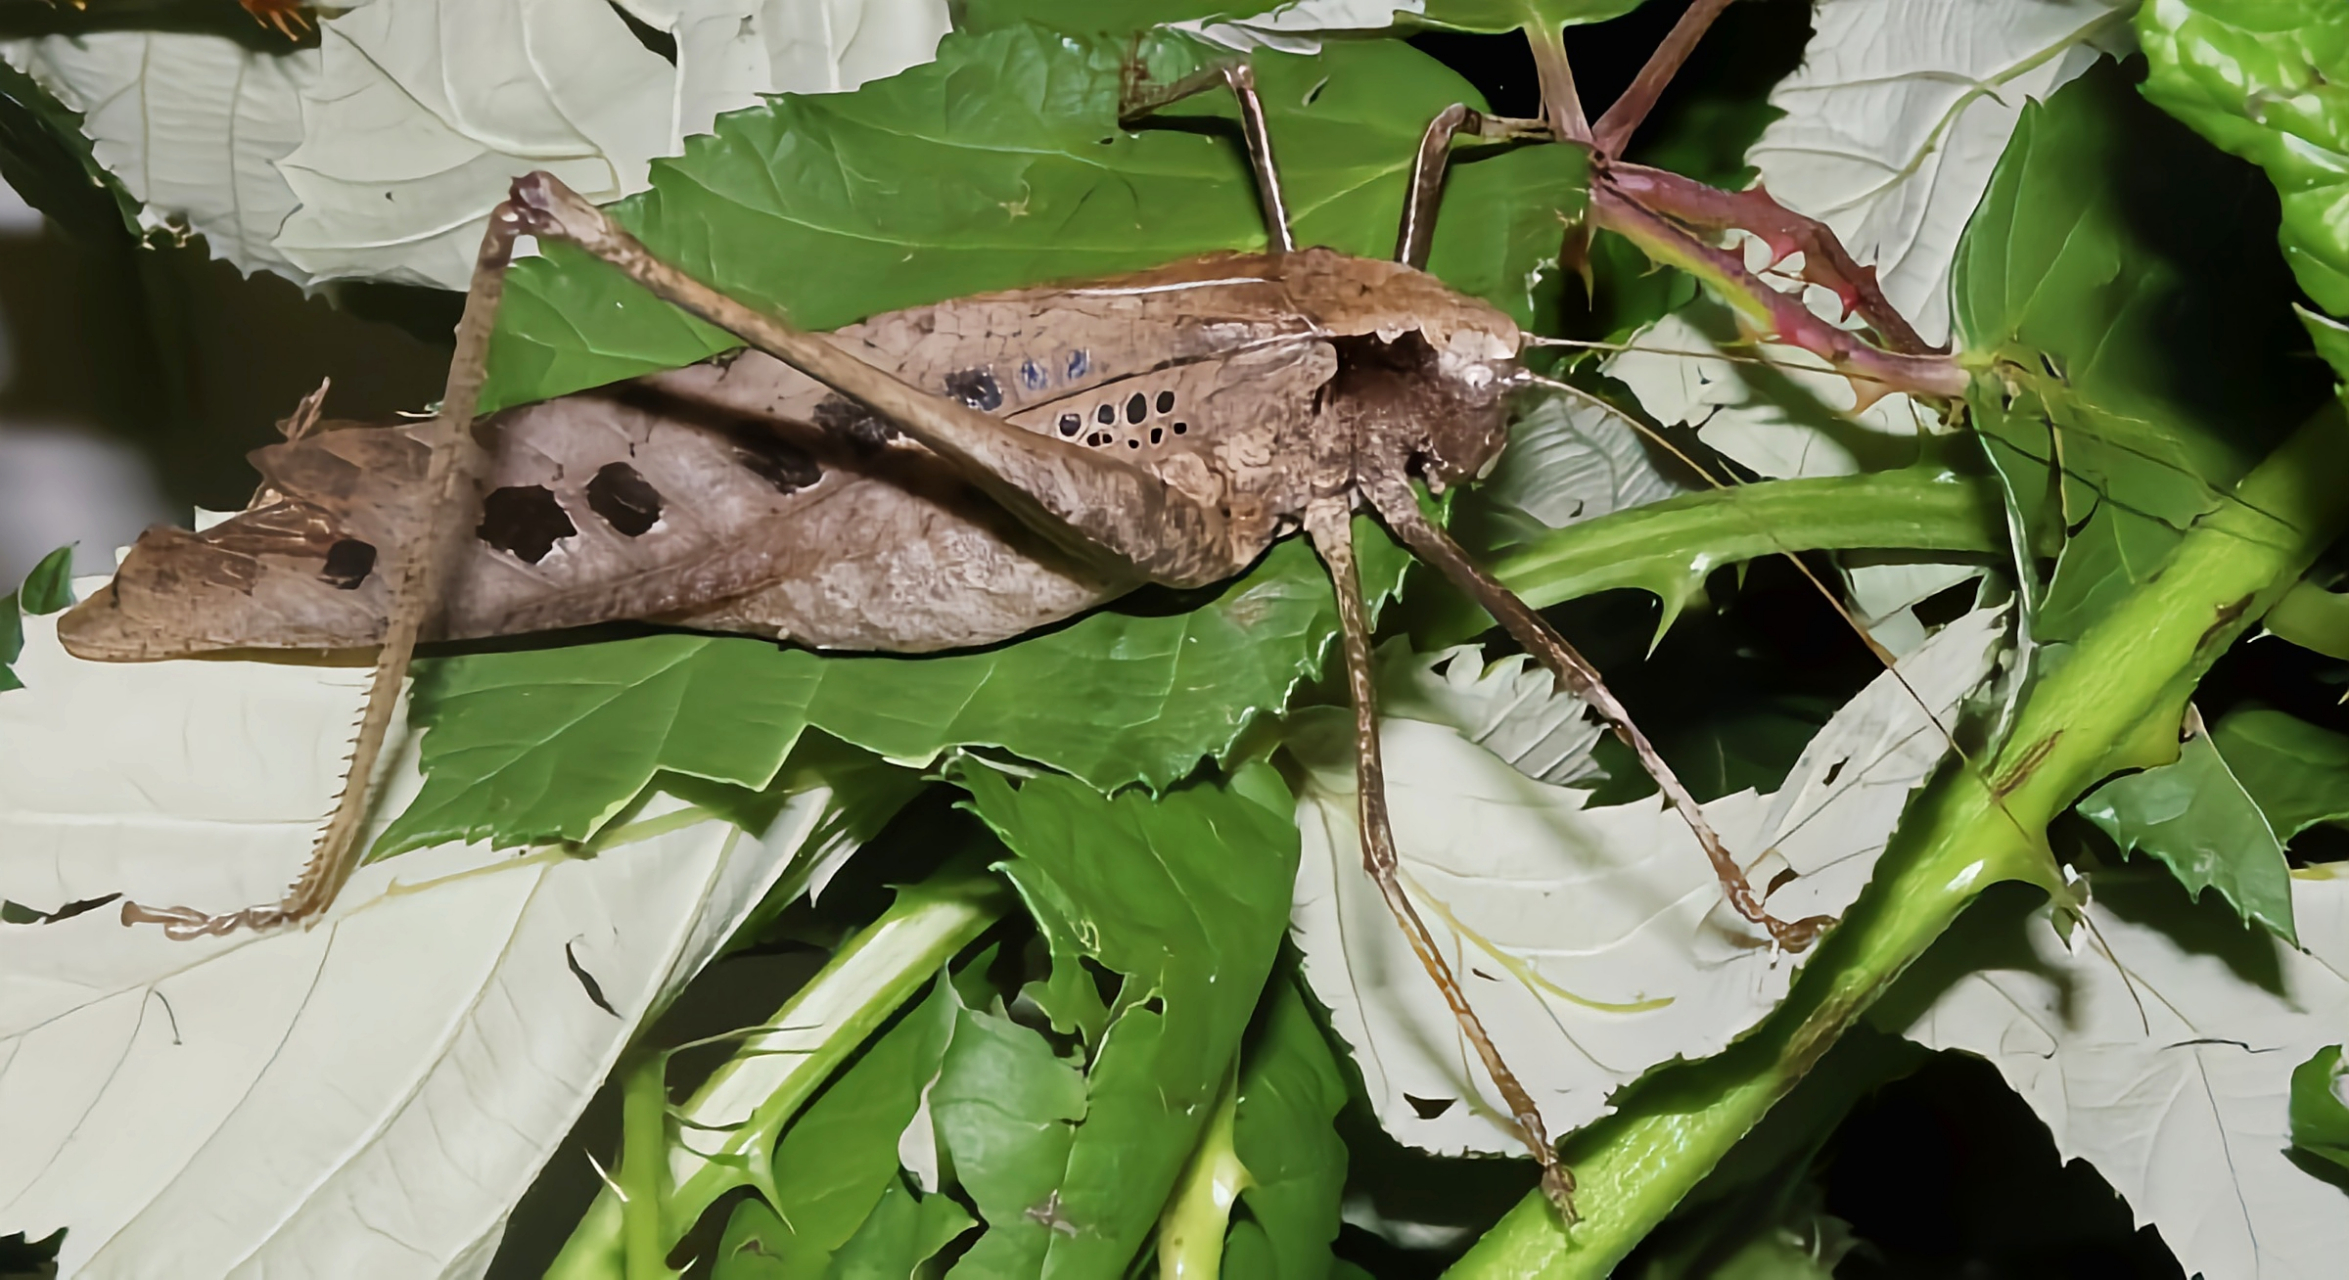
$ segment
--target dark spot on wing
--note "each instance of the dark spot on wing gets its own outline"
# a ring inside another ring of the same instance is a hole
[[[1176,396],[1172,390],[1162,390],[1156,395],[1155,408],[1158,414],[1163,415],[1171,412],[1176,405]]]
[[[736,432],[731,437],[737,461],[780,493],[789,494],[814,485],[823,477],[822,468],[810,454],[770,431],[758,429]]]
[[[1173,424],[1172,430],[1177,435],[1182,435],[1187,433],[1188,427],[1188,423],[1179,421]]]
[[[949,374],[945,380],[947,393],[970,407],[985,412],[992,412],[1000,408],[1003,402],[1002,391],[991,371],[985,368],[974,368]]]
[[[899,430],[860,404],[845,397],[833,395],[818,403],[813,414],[816,424],[826,431],[844,436],[860,454],[870,455],[903,436]]]
[[[542,486],[510,486],[493,491],[484,499],[482,520],[475,533],[487,544],[532,564],[542,561],[560,540],[576,535],[576,528],[551,491]]]
[[[1066,362],[1066,379],[1072,381],[1084,377],[1089,371],[1089,353],[1083,349],[1069,353]]]
[[[627,537],[636,538],[649,530],[659,521],[663,508],[661,495],[635,468],[624,462],[614,462],[603,466],[589,482],[585,489],[591,509],[616,531]]]
[[[1044,389],[1049,381],[1047,371],[1033,359],[1022,360],[1020,371],[1022,385],[1031,392]]]
[[[1108,425],[1116,422],[1117,414],[1115,405],[1104,403],[1097,408],[1095,416],[1096,421],[1102,425]]]
[[[377,559],[377,549],[371,544],[358,539],[342,538],[328,548],[320,578],[339,589],[352,590],[360,586],[372,571]]]
[[[1164,438],[1164,429],[1159,427],[1152,427],[1150,434],[1150,443],[1154,445],[1162,443]]]
[[[1072,438],[1076,436],[1082,424],[1082,418],[1079,414],[1071,412],[1061,414],[1058,423],[1058,428],[1061,436]]]
[[[1134,425],[1141,423],[1148,414],[1148,400],[1142,393],[1134,393],[1126,403],[1125,414],[1128,423]]]

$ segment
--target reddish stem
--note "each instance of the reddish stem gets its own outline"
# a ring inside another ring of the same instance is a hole
[[[1852,381],[1860,409],[1887,393],[1898,391],[1950,398],[1963,395],[1971,378],[1946,354],[1926,352],[1889,352],[1867,343],[1859,334],[1833,326],[1809,310],[1798,297],[1775,289],[1748,270],[1739,254],[1704,243],[1674,221],[1658,213],[1616,180],[1619,166],[1601,170],[1591,189],[1592,213],[1598,224],[1631,240],[1656,262],[1688,271],[1716,289],[1757,335],[1810,350]]]
[[[1826,225],[1784,207],[1759,186],[1740,192],[1723,191],[1673,173],[1642,166],[1616,163],[1608,165],[1606,181],[1627,200],[1685,225],[1715,231],[1740,229],[1758,236],[1771,249],[1773,265],[1799,251],[1804,257],[1801,279],[1831,289],[1842,302],[1846,317],[1857,311],[1891,351],[1914,355],[1940,354],[1944,349],[1928,345],[1882,293],[1873,267],[1860,266]]]
[[[1693,0],[1663,42],[1654,50],[1631,84],[1601,117],[1591,132],[1595,151],[1602,156],[1616,156],[1653,108],[1664,88],[1669,84],[1706,31],[1731,0]]]

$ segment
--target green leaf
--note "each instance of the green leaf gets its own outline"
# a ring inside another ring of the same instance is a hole
[[[2217,146],[2264,168],[2282,196],[2281,247],[2303,289],[2334,315],[2349,312],[2349,9],[2331,0],[2165,0],[2140,9],[2136,29],[2150,68],[2141,92]]]
[[[605,643],[479,654],[420,663],[411,721],[427,730],[422,746],[423,790],[378,841],[375,857],[453,840],[489,839],[501,845],[589,838],[663,771],[763,789],[808,725],[893,760],[927,761],[951,746],[992,746],[1069,773],[1104,791],[1137,782],[1159,789],[1230,750],[1258,714],[1280,709],[1297,683],[1314,677],[1336,624],[1327,574],[1301,540],[1278,544],[1256,569],[1187,613],[1151,610],[1164,596],[1097,612],[1056,630],[987,651],[926,657],[820,655],[752,639],[673,634]],[[1399,583],[1405,560],[1366,517],[1357,526],[1366,585],[1382,598]]]
[[[923,1089],[938,1075],[959,1008],[950,986],[940,980],[926,998],[877,1039],[813,1101],[784,1134],[772,1153],[772,1185],[778,1194],[775,1203],[745,1199],[730,1218],[718,1256],[717,1280],[749,1280],[820,1275],[899,1182],[898,1139],[918,1109]],[[917,1209],[909,1202],[903,1207],[909,1216]]]
[[[1320,1280],[1329,1273],[1348,1161],[1347,1149],[1335,1130],[1335,1118],[1347,1100],[1346,1083],[1326,1038],[1292,979],[1271,983],[1242,1061],[1233,1135],[1235,1151],[1250,1176],[1238,1200],[1246,1216],[1232,1224],[1226,1246],[1224,1274],[1238,1280]]]
[[[1116,118],[1130,39],[1063,37],[1025,26],[944,40],[935,61],[851,93],[779,97],[769,105],[726,115],[679,158],[654,164],[650,191],[609,206],[614,217],[670,261],[748,302],[787,313],[804,328],[829,329],[879,312],[989,290],[1130,271],[1217,249],[1262,247],[1265,232],[1235,126],[1123,129]],[[1411,162],[1426,121],[1451,102],[1484,105],[1471,86],[1430,57],[1398,41],[1342,42],[1311,58],[1259,51],[1255,63],[1299,240],[1378,257],[1391,252]],[[732,337],[681,314],[579,253],[557,246],[513,269],[494,344],[485,406],[513,405],[701,359],[738,344]],[[1440,273],[1523,316],[1530,316],[1530,277],[1558,248],[1558,217],[1580,211],[1583,165],[1575,148],[1539,146],[1460,164],[1451,180],[1433,254]],[[1230,117],[1230,102],[1210,93],[1179,104],[1167,117]],[[1141,55],[1197,53],[1163,36]]]
[[[923,1274],[921,1266],[978,1222],[958,1202],[944,1194],[919,1196],[900,1180],[892,1181],[870,1216],[834,1256],[830,1269],[824,1274],[832,1280],[909,1280]]]
[[[1057,1057],[1040,1033],[1001,1016],[966,1007],[958,1010],[956,1029],[929,1101],[943,1157],[951,1157],[957,1180],[990,1227],[958,1264],[958,1275],[1039,1275],[1043,1249],[1038,1235],[1067,1225],[1058,1197],[1079,1123],[1086,1115],[1085,1079],[1076,1066]]]
[[[993,770],[970,769],[971,806],[1018,855],[1004,866],[1048,945],[1054,969],[1090,982],[1083,970],[1095,965],[1118,978],[1110,1023],[1092,1052],[1081,1109],[1060,1100],[1050,1118],[1082,1122],[1033,1139],[1033,1155],[1021,1167],[1016,1197],[982,1188],[966,1162],[967,1141],[947,1136],[954,1163],[990,1226],[963,1265],[980,1274],[1113,1275],[1126,1266],[1145,1242],[1224,1083],[1285,931],[1299,848],[1290,796],[1271,767],[1251,762],[1221,785],[1195,784],[1154,799],[1132,792],[1107,800],[1072,780],[1046,775],[1014,788]],[[932,1099],[946,1135],[943,1079]]]
[[[2288,840],[2315,824],[2349,820],[2349,738],[2276,710],[2249,708],[2230,712],[2212,731],[2212,739],[2233,775],[2257,805],[2279,839]]]
[[[73,603],[71,584],[72,547],[61,547],[48,554],[29,572],[18,593],[21,608],[27,614],[44,615],[61,611]]]
[[[24,688],[22,681],[14,672],[11,665],[22,652],[23,638],[21,615],[17,592],[0,598],[0,693]]]
[[[1417,19],[1426,25],[1460,31],[1494,33],[1515,31],[1530,26],[1554,32],[1561,27],[1601,22],[1626,14],[1639,7],[1643,0],[1430,0]]]
[[[1971,395],[1972,414],[2028,541],[2027,569],[2054,555],[2056,570],[2040,589],[2033,634],[2041,643],[2067,643],[2147,575],[2188,526],[2225,502],[2226,489],[2322,396],[2310,363],[2290,355],[2304,340],[2289,314],[2290,286],[2279,263],[2243,234],[2242,206],[2258,199],[2257,176],[2213,153],[2130,92],[2121,70],[2102,63],[2042,103],[2028,104],[1958,250],[1953,273],[1953,311],[1963,346],[1994,365]]]
[[[2342,1045],[2324,1047],[2292,1072],[2289,1117],[2293,1146],[2349,1170],[2349,1105],[2342,1096]]]
[[[23,614],[41,615],[58,611],[72,604],[70,577],[71,547],[55,550],[42,559],[28,575],[19,590],[0,598],[0,693],[25,687],[13,670],[12,665],[22,651],[23,640],[22,619]]]
[[[2215,887],[2245,921],[2258,921],[2295,946],[2289,867],[2277,834],[2207,734],[2197,732],[2182,745],[2178,762],[2118,778],[2081,799],[2077,810],[2118,842],[2124,851],[2143,851],[2167,866],[2197,902],[2204,889]]]
[[[65,107],[22,70],[0,61],[0,177],[32,206],[76,238],[116,240],[126,231],[134,239],[144,235],[138,224],[140,206],[118,179],[95,160],[90,140],[81,129],[82,115]]]

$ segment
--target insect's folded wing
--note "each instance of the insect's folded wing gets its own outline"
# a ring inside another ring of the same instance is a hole
[[[427,636],[462,637],[517,634],[688,610],[751,589],[768,580],[793,523],[847,480],[822,458],[824,435],[808,424],[752,420],[666,395],[659,387],[634,386],[565,398],[502,415],[487,432],[497,452],[472,490],[461,558],[449,571],[446,614]],[[142,537],[110,584],[62,620],[59,634],[70,651],[89,659],[146,660],[228,648],[340,648],[375,644],[382,638],[391,582],[422,532],[424,469],[434,425],[329,431],[255,454],[265,482],[263,502],[200,534],[159,528]]]

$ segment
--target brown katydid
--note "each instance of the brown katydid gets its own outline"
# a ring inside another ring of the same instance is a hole
[[[1365,507],[1476,600],[1615,728],[1692,827],[1740,913],[1799,950],[1823,922],[1774,920],[1692,798],[1579,654],[1421,514],[1412,482],[1437,489],[1481,475],[1499,455],[1525,340],[1508,317],[1421,272],[1453,138],[1558,134],[1593,148],[1595,217],[1656,253],[1731,271],[1694,232],[1734,225],[1831,246],[1816,224],[1766,222],[1767,209],[1608,158],[1719,4],[1697,4],[1628,96],[1594,126],[1553,100],[1549,126],[1501,120],[1455,106],[1430,125],[1415,164],[1393,263],[1291,245],[1276,168],[1245,65],[1228,68],[1268,220],[1269,253],[1201,258],[1113,280],[974,297],[880,316],[825,336],[802,333],[672,269],[549,176],[531,174],[491,218],[440,416],[422,427],[314,432],[256,455],[266,483],[251,509],[199,536],[167,530],[144,537],[113,582],[60,625],[65,645],[86,658],[141,659],[236,647],[381,647],[346,791],[303,876],[280,902],[222,915],[127,905],[123,917],[186,936],[303,922],[327,906],[356,861],[365,787],[409,656],[418,639],[512,634],[628,617],[784,638],[819,647],[926,651],[1004,640],[1150,582],[1192,587],[1238,574],[1275,539],[1302,528],[1331,567],[1355,718],[1365,864],[1504,1098],[1562,1209],[1570,1186],[1534,1104],[1500,1057],[1399,884],[1381,784],[1367,628],[1351,542],[1352,516]],[[749,342],[742,355],[473,422],[487,336],[513,239],[523,234],[576,242],[663,297]],[[1848,287],[1890,352],[1793,313],[1766,319],[1861,379],[1946,394],[1955,368],[1924,351],[1841,250],[1810,253],[1815,279]]]

